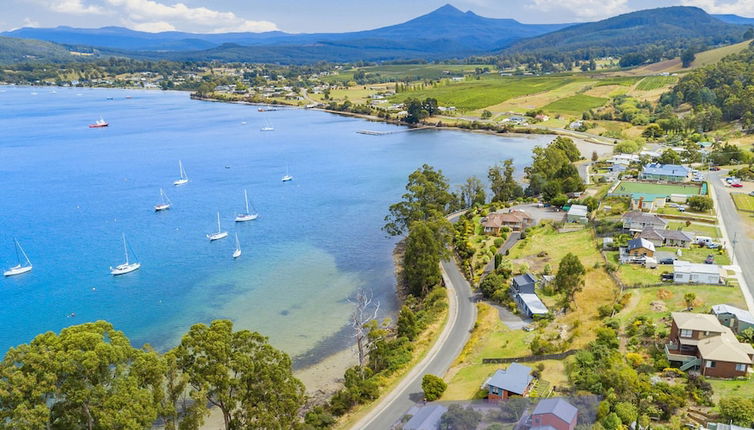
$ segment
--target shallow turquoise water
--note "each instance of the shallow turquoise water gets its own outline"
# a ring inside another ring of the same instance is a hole
[[[239,327],[257,330],[270,337],[273,343],[307,363],[347,345],[350,339],[343,329],[351,309],[346,299],[359,287],[373,288],[385,315],[396,310],[391,254],[394,241],[379,231],[388,205],[400,198],[408,173],[426,162],[442,169],[454,184],[471,174],[484,176],[490,163],[513,156],[519,168],[529,160],[532,146],[548,142],[547,136],[524,139],[445,131],[416,131],[379,136],[357,135],[356,130],[401,130],[396,126],[311,111],[291,110],[261,113],[251,106],[191,101],[186,93],[48,88],[0,87],[0,268],[16,264],[12,238],[18,238],[35,266],[29,275],[0,279],[0,351],[32,339],[37,333],[97,319],[107,319],[139,345],[147,342],[162,350],[175,344],[192,323],[231,317]],[[108,268],[123,261],[120,233],[125,232],[142,265],[141,270],[119,278],[110,277]],[[234,225],[233,216],[242,209],[244,187],[261,215],[257,221]],[[230,237],[210,244],[204,234],[214,231],[217,210]],[[155,214],[152,209],[163,187],[174,204],[170,211]],[[192,182],[179,188],[171,186],[177,175],[180,158]],[[236,231],[245,254],[235,261],[231,258]],[[87,129],[101,115],[112,124],[108,129]],[[295,180],[287,184],[279,181],[288,165]],[[259,132],[266,119],[276,128],[272,133]]]

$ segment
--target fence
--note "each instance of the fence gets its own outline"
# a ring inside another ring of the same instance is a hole
[[[557,360],[563,359],[572,355],[580,350],[573,349],[562,353],[554,354],[537,355],[521,357],[511,358],[486,358],[482,359],[482,364],[501,364],[517,362],[532,362],[546,360],[559,359]]]

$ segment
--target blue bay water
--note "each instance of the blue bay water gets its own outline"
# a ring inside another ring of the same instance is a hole
[[[147,342],[162,350],[173,347],[191,324],[224,317],[234,320],[239,328],[254,329],[270,337],[272,343],[293,355],[312,361],[349,344],[349,335],[343,330],[352,307],[346,299],[358,288],[372,288],[387,316],[396,310],[391,252],[395,242],[380,231],[388,205],[400,199],[408,174],[425,162],[442,169],[454,185],[473,174],[484,177],[489,164],[512,157],[520,170],[529,160],[532,147],[547,143],[551,137],[511,138],[450,131],[415,131],[374,137],[355,133],[361,129],[396,131],[402,127],[317,112],[292,109],[261,113],[251,106],[191,101],[187,93],[50,88],[0,87],[0,265],[3,270],[16,264],[13,238],[18,238],[35,267],[28,275],[0,280],[0,351],[28,341],[41,332],[104,318],[126,333],[137,346]],[[120,234],[124,232],[143,266],[140,271],[113,279],[107,269],[124,261]],[[234,214],[242,210],[244,188],[261,215],[257,221],[234,224]],[[211,243],[204,236],[216,229],[215,218],[218,209],[230,238]],[[153,213],[162,187],[174,204],[170,211]],[[181,159],[191,182],[183,187],[172,187]],[[244,253],[238,261],[231,258],[237,232]],[[102,115],[111,125],[103,130],[86,127]],[[281,183],[287,165],[295,180]],[[266,120],[275,128],[275,132],[259,132]]]

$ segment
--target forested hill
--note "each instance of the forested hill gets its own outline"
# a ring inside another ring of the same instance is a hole
[[[681,79],[670,92],[664,95],[661,100],[662,103],[677,106],[686,103],[690,104],[699,112],[705,112],[720,119],[732,121],[740,119],[745,130],[751,130],[754,126],[754,93],[751,89],[754,84],[754,47],[751,46],[743,52],[723,58],[720,62],[692,71]]]
[[[544,35],[520,41],[503,51],[503,56],[528,55],[557,62],[567,59],[587,59],[597,56],[620,56],[627,53],[643,52],[647,61],[657,61],[678,56],[681,51],[689,47],[701,47],[740,42],[747,27],[724,22],[708,14],[700,8],[678,6],[645,10],[624,14],[597,22],[575,25]]]
[[[33,61],[48,62],[61,62],[72,61],[78,59],[68,49],[60,45],[54,43],[37,40],[20,39],[0,36],[0,64],[9,64]]]

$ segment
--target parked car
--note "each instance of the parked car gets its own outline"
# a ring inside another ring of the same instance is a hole
[[[707,264],[714,264],[714,256],[712,255],[708,255],[705,260],[704,263]]]
[[[711,242],[706,244],[706,247],[710,249],[718,249],[722,246],[721,245],[717,243]]]
[[[737,183],[733,183],[732,182],[731,187],[737,188],[740,188],[744,186],[740,183],[736,182]]]
[[[726,177],[725,180],[725,182],[729,183],[729,184],[733,182],[736,179],[732,177]]]
[[[678,209],[679,212],[685,212],[686,208],[685,206],[679,206]]]
[[[749,192],[749,195],[753,197],[754,197],[754,191],[750,191],[752,192]]]
[[[715,166],[710,166],[709,170],[712,171],[719,171],[720,169],[719,167]]]
[[[659,264],[673,264],[674,262],[674,258],[663,258],[663,259],[658,260]]]
[[[661,279],[664,283],[665,282],[673,281],[673,273],[668,273],[666,272],[661,274]]]

